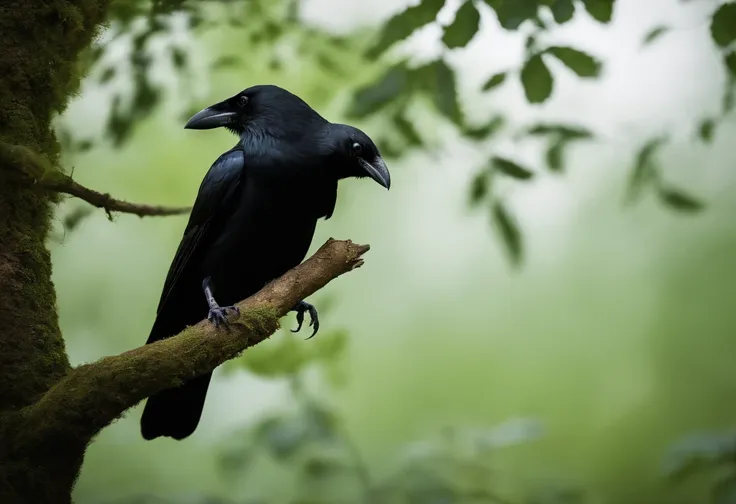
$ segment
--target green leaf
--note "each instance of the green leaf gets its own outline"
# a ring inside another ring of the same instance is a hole
[[[592,18],[602,23],[609,23],[612,18],[614,0],[583,0],[584,7]]]
[[[87,139],[85,140],[79,140],[76,144],[74,149],[76,152],[80,152],[80,153],[89,151],[93,146],[94,148],[94,144],[92,140]]]
[[[405,65],[402,63],[390,68],[387,72],[372,83],[357,90],[353,96],[353,100],[347,111],[347,116],[351,118],[363,118],[379,110],[392,102],[404,92],[408,89],[408,80],[409,72]]]
[[[268,20],[263,24],[262,30],[263,40],[269,44],[273,44],[283,33],[285,28],[280,23]]]
[[[537,15],[538,5],[536,0],[484,0],[495,12],[502,28],[512,31],[517,30],[525,21],[534,19]]]
[[[429,66],[434,76],[434,86],[432,98],[435,106],[440,113],[457,125],[461,125],[463,121],[463,117],[458,100],[455,72],[442,60],[437,60]]]
[[[712,142],[716,123],[714,119],[710,118],[701,121],[698,128],[698,136],[703,142],[708,144]]]
[[[601,63],[594,57],[584,52],[571,47],[553,46],[544,51],[554,56],[577,75],[584,78],[594,78],[600,76],[601,67]]]
[[[553,87],[553,77],[543,60],[541,54],[535,54],[526,61],[522,69],[520,76],[527,101],[532,104],[542,103],[550,97]]]
[[[505,123],[504,115],[497,115],[487,123],[479,127],[472,127],[465,125],[461,128],[462,135],[468,138],[479,140],[485,139],[493,134],[503,127]]]
[[[576,126],[550,123],[537,123],[529,128],[526,133],[533,136],[556,135],[562,137],[566,140],[590,139],[594,137],[593,133],[589,130],[585,128]]]
[[[634,166],[628,183],[627,198],[628,202],[633,202],[639,197],[641,190],[645,185],[656,181],[658,176],[657,169],[654,162],[654,158],[658,150],[666,143],[667,139],[663,137],[658,137],[651,140],[644,144],[637,154]]]
[[[488,171],[484,169],[476,174],[471,181],[469,195],[469,206],[472,208],[477,206],[489,193],[490,183],[489,175]]]
[[[724,57],[724,64],[729,73],[732,78],[736,78],[736,49],[727,53]]]
[[[315,54],[316,61],[317,65],[328,72],[337,74],[339,73],[344,75],[344,73],[336,61],[332,58],[328,52],[320,52]]]
[[[415,127],[414,124],[405,117],[405,111],[402,110],[394,115],[393,120],[394,125],[410,146],[419,146],[423,144],[421,136]]]
[[[382,30],[378,41],[366,52],[366,56],[370,59],[375,59],[396,43],[406,38],[418,29],[431,22],[435,21],[437,15],[444,5],[446,0],[422,0],[418,5],[412,6],[399,13],[387,21]]]
[[[736,504],[736,477],[733,475],[727,475],[716,482],[711,491],[711,504]]]
[[[594,137],[593,133],[589,130],[579,126],[550,123],[537,123],[527,129],[526,134],[533,136],[545,136],[549,137],[549,144],[545,155],[548,168],[553,172],[562,172],[564,168],[564,151],[568,144],[574,141],[589,139]]]
[[[491,158],[491,163],[494,169],[510,177],[520,180],[527,180],[532,178],[534,174],[533,172],[521,166],[517,163],[506,158],[495,156]]]
[[[105,84],[112,80],[114,77],[116,73],[116,68],[114,67],[108,67],[104,69],[100,75],[99,80],[99,84]]]
[[[62,223],[64,227],[65,232],[70,232],[77,228],[82,221],[92,214],[92,206],[80,206],[75,208],[63,217]]]
[[[555,22],[561,25],[569,21],[573,18],[575,12],[575,8],[574,4],[572,0],[555,0],[550,6]]]
[[[564,153],[564,147],[566,146],[567,142],[561,138],[556,141],[551,143],[548,148],[546,154],[546,161],[550,171],[558,173],[562,172],[564,167],[564,161],[563,157]]]
[[[661,202],[673,209],[683,212],[687,212],[689,213],[701,211],[704,207],[703,203],[694,197],[685,193],[679,189],[664,187],[660,187],[658,191]]]
[[[519,265],[522,258],[522,242],[521,235],[515,220],[501,202],[495,202],[492,206],[492,219],[495,228],[500,235],[502,239],[510,259],[514,265]]]
[[[724,48],[730,45],[736,38],[736,2],[728,2],[721,5],[714,14],[711,21],[710,29],[712,38],[717,45]]]
[[[663,35],[669,32],[670,28],[664,25],[660,25],[653,28],[645,35],[642,42],[642,46],[648,45],[652,43]]]
[[[472,0],[466,0],[461,6],[457,12],[454,21],[444,29],[443,42],[448,48],[452,49],[466,46],[473,38],[479,29],[480,15]]]
[[[482,87],[482,91],[488,91],[494,88],[499,86],[505,82],[507,76],[507,72],[500,72],[493,75],[484,83]]]
[[[174,47],[171,53],[172,63],[174,67],[178,70],[180,70],[186,66],[188,61],[188,56],[186,52],[182,48],[178,47]]]

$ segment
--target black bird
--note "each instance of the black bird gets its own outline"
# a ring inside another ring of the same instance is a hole
[[[182,239],[166,277],[156,316],[147,344],[172,336],[205,317],[217,326],[227,325],[227,315],[236,311],[235,303],[251,295],[301,262],[309,249],[318,218],[330,219],[336,203],[338,180],[350,177],[369,177],[387,189],[390,185],[390,174],[374,142],[356,127],[328,122],[299,97],[277,86],[261,85],[248,88],[234,96],[200,111],[187,122],[185,129],[226,128],[240,137],[237,144],[218,158],[204,177]],[[211,375],[207,373],[148,398],[141,420],[141,433],[146,440],[166,436],[181,440],[193,433],[200,419]],[[303,300],[293,308],[300,330],[306,311],[310,314],[313,336],[319,328],[317,309]]]

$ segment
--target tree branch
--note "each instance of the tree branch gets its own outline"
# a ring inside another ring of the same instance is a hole
[[[206,320],[188,328],[178,335],[76,368],[44,395],[40,401],[24,410],[24,432],[32,433],[32,441],[47,440],[77,440],[84,445],[99,431],[145,398],[212,370],[224,362],[237,356],[244,350],[266,339],[279,328],[278,319],[287,313],[299,302],[323,287],[333,279],[362,265],[364,256],[370,246],[329,239],[313,256],[238,305],[242,315],[230,323],[229,329],[217,329]]]
[[[104,209],[110,218],[112,212],[117,212],[133,214],[140,217],[147,216],[164,216],[185,214],[190,211],[192,207],[170,207],[131,203],[113,198],[110,194],[99,192],[81,185],[59,170],[45,157],[23,146],[10,145],[0,141],[0,166],[12,168],[14,172],[30,184],[35,184],[46,190],[70,195],[83,200],[98,208]]]
[[[55,180],[41,181],[41,186],[45,189],[67,194],[81,199],[96,207],[105,209],[109,217],[112,212],[117,212],[133,214],[140,217],[149,216],[165,216],[187,214],[191,209],[191,207],[170,207],[131,203],[126,201],[116,199],[107,193],[101,193],[83,186],[75,181],[70,177],[66,175],[61,175],[61,177],[55,177]]]

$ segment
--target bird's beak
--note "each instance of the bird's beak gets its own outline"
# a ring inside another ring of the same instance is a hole
[[[362,167],[367,173],[369,177],[388,190],[391,183],[390,174],[384,160],[378,155],[371,163],[359,157],[359,161]]]
[[[204,109],[192,116],[185,125],[185,129],[211,129],[219,127],[223,127],[233,123],[237,115],[226,102],[221,102]]]

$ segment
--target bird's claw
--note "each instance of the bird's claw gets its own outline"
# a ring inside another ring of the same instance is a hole
[[[310,339],[319,331],[319,321],[318,312],[315,306],[302,300],[291,310],[297,312],[296,317],[298,328],[290,330],[295,333],[299,332],[302,327],[306,313],[308,312],[310,316],[310,321],[309,326],[313,328],[313,333],[306,340]]]
[[[240,315],[240,309],[236,306],[228,306],[222,307],[216,306],[209,309],[208,320],[215,325],[217,329],[221,324],[227,327],[229,326],[228,311],[230,311],[235,314]]]

